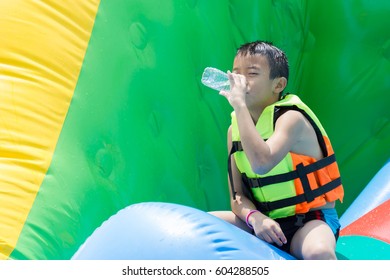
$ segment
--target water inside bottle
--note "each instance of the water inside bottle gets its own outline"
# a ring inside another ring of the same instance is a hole
[[[230,84],[228,78],[227,73],[224,72],[218,69],[211,67],[206,67],[202,75],[202,77],[201,82],[205,85],[215,90],[219,91],[223,90],[228,91],[230,90]]]

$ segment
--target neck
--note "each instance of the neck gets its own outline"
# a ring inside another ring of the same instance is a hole
[[[262,113],[264,109],[265,108],[259,108],[256,110],[249,110],[249,112],[251,116],[254,123],[256,124]]]
[[[250,114],[255,124],[256,124],[259,118],[267,106],[271,105],[279,101],[279,98],[274,98],[276,99],[271,99],[268,104],[263,104],[263,106],[259,106],[255,108],[248,108]]]

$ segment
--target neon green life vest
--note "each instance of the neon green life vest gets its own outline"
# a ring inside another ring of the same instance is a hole
[[[299,213],[305,213],[312,208],[324,205],[328,201],[342,200],[344,194],[339,172],[332,147],[325,131],[318,119],[308,106],[303,103],[297,95],[288,94],[285,98],[265,108],[256,125],[256,129],[264,140],[268,139],[274,132],[274,126],[279,112],[285,109],[290,110],[297,110],[304,114],[311,124],[316,132],[318,140],[324,156],[324,158],[317,161],[314,159],[306,156],[289,153],[270,171],[266,174],[260,175],[253,172],[250,164],[241,146],[240,137],[236,117],[234,111],[232,114],[232,141],[233,147],[230,154],[233,154],[238,169],[242,175],[244,192],[254,203],[258,209],[272,218],[278,218],[290,216]],[[302,159],[310,159],[309,163]],[[235,195],[233,186],[233,196]]]

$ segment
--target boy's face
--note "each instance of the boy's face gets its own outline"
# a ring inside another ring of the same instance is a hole
[[[239,55],[235,57],[233,65],[233,73],[240,74],[246,77],[247,84],[247,88],[246,103],[249,109],[254,109],[263,108],[277,101],[279,96],[274,93],[274,89],[275,85],[274,80],[270,80],[270,70],[267,58],[261,55],[247,55],[245,56]]]

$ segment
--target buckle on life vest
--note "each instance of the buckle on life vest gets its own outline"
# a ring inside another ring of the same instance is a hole
[[[304,225],[303,220],[305,219],[306,215],[304,214],[296,214],[296,218],[297,218],[296,222],[293,224],[296,226],[302,227]]]

